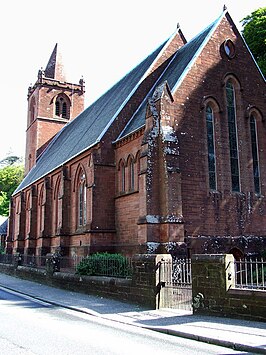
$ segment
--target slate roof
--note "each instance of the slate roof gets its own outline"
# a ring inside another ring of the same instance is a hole
[[[59,132],[39,158],[35,166],[30,171],[16,190],[14,194],[21,190],[40,178],[90,147],[98,143],[103,135],[118,113],[127,101],[129,97],[137,86],[139,82],[150,67],[162,49],[166,42],[161,45],[150,55],[116,84],[111,88],[102,96],[72,121],[71,121]]]
[[[143,77],[167,42],[167,41],[161,45],[150,55],[95,102],[84,111],[80,115],[70,122],[59,132],[39,158],[36,164],[24,179],[14,193],[15,194],[63,164],[99,142],[116,117],[119,112],[124,106],[143,78]],[[210,36],[210,35],[222,16],[221,16],[197,36],[177,51],[172,60],[165,71],[157,82],[156,86],[167,79],[170,90],[174,88],[178,81],[182,76],[203,44]],[[133,117],[119,138],[126,135],[139,128],[145,124],[145,118],[146,102],[145,99],[138,111]]]
[[[6,218],[6,219],[0,226],[0,235],[7,235],[8,222],[8,218]]]
[[[172,60],[160,78],[156,83],[156,87],[167,80],[168,85],[172,92],[178,84],[182,79],[182,77],[192,64],[194,58],[195,60],[198,54],[204,46],[205,42],[209,39],[211,34],[219,23],[220,17],[215,21],[203,31],[182,47],[177,51]],[[147,96],[146,100],[144,100],[138,110],[121,133],[117,140],[121,139],[144,126],[145,124],[145,117],[146,109],[148,98],[152,96],[153,88]]]

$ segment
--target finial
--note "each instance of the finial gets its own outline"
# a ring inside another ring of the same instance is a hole
[[[178,22],[177,24],[177,29],[181,28],[180,27],[180,24]]]
[[[79,79],[79,84],[81,87],[82,92],[84,92],[85,82],[83,78],[83,77],[82,75],[80,81]]]
[[[32,84],[31,82],[29,88],[28,86],[28,91],[27,98],[29,99],[30,96],[32,92]]]
[[[44,76],[44,72],[42,66],[41,68],[38,72],[38,80],[41,84],[42,82],[42,80]]]
[[[227,9],[226,5],[223,6],[223,11],[226,11]]]
[[[79,79],[79,83],[82,87],[83,86],[85,82],[83,77],[82,75],[80,81]]]

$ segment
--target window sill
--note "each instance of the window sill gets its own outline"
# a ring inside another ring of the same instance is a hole
[[[116,196],[115,198],[117,199],[118,198],[123,197],[134,194],[139,192],[139,190],[131,190],[129,191],[123,192],[119,192]]]

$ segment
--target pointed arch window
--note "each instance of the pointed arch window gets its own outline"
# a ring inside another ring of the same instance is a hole
[[[34,121],[35,117],[36,104],[35,99],[34,97],[33,97],[30,102],[29,117],[29,124],[30,124]]]
[[[69,119],[70,108],[70,104],[68,98],[64,96],[59,95],[56,99],[55,104],[55,115],[61,118],[68,119]]]
[[[138,151],[136,155],[135,162],[136,162],[135,165],[135,189],[138,190],[139,188],[139,181],[140,165],[140,152]]]
[[[26,224],[26,236],[30,235],[30,231],[31,217],[31,195],[32,194],[28,193],[26,199],[26,221],[25,226]]]
[[[236,191],[236,192],[240,191],[240,184],[239,163],[238,142],[237,135],[236,112],[235,90],[232,83],[229,79],[226,84],[226,95],[227,107],[228,123],[229,141],[230,157],[231,173],[232,191]]]
[[[67,106],[66,102],[63,102],[62,105],[62,116],[63,118],[67,118]]]
[[[55,203],[55,233],[58,234],[59,234],[62,226],[62,204],[63,190],[61,180],[59,177],[55,190],[55,197],[54,195]]]
[[[206,118],[207,134],[207,138],[208,160],[208,164],[209,184],[209,188],[212,190],[216,190],[217,186],[216,181],[216,164],[215,147],[214,126],[214,115],[213,110],[210,105],[207,105],[206,110]]]
[[[58,99],[55,104],[55,112],[56,116],[60,116],[60,103]]]
[[[135,176],[134,161],[132,157],[129,160],[128,164],[129,170],[129,190],[133,191],[135,187]]]
[[[84,173],[82,172],[81,171],[78,185],[78,190],[77,188],[78,194],[78,227],[85,226],[87,222],[87,203],[86,184],[86,178]]]
[[[21,202],[20,197],[18,197],[14,200],[15,216],[14,235],[17,236],[18,236],[19,232],[20,222],[20,216],[21,206]]]
[[[44,229],[44,225],[45,209],[45,193],[44,186],[42,186],[40,191],[39,198],[38,214],[39,214],[38,218],[39,224],[39,234],[43,234],[42,233]]]
[[[117,189],[119,193],[124,193],[126,190],[126,165],[124,159],[122,159],[119,161],[118,168],[118,178]]]
[[[253,169],[253,173],[254,185],[255,193],[260,194],[261,190],[260,189],[260,175],[259,162],[258,147],[257,132],[257,128],[256,119],[253,114],[250,117],[250,127],[251,141],[252,155]]]
[[[126,164],[122,163],[120,169],[121,167],[120,171],[121,169],[121,192],[125,192],[125,184],[126,186],[125,182],[126,180],[125,173],[125,165]]]

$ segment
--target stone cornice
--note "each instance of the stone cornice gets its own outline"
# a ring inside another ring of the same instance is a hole
[[[146,127],[143,127],[136,131],[135,131],[132,133],[123,138],[122,138],[116,142],[114,142],[115,148],[117,148],[121,147],[126,144],[127,144],[132,141],[138,138],[143,135],[145,128]]]

